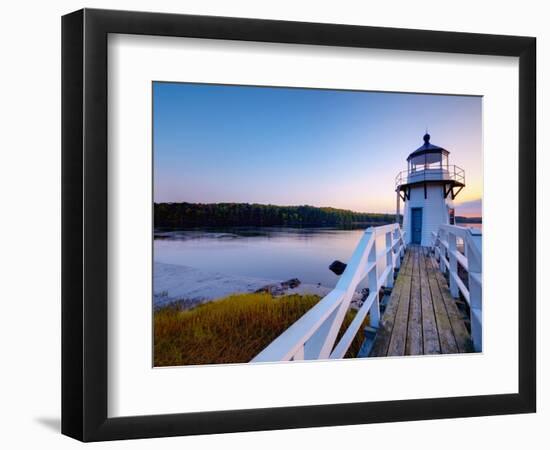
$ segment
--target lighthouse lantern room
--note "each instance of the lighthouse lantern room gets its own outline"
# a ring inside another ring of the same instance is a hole
[[[436,232],[441,224],[454,224],[454,199],[465,186],[465,171],[458,166],[449,164],[449,151],[443,148],[430,143],[430,136],[427,132],[423,138],[425,143],[409,155],[407,159],[407,169],[399,173],[396,178],[397,208],[397,216],[399,221],[401,200],[404,202],[403,227],[406,243],[428,246],[432,243],[432,232]]]

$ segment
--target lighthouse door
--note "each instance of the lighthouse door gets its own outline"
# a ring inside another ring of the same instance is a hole
[[[412,221],[411,219],[412,243],[415,244],[421,244],[422,234],[422,208],[411,208]]]

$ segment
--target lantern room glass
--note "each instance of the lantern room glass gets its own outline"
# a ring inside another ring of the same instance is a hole
[[[410,159],[408,165],[409,165],[408,170],[413,173],[424,170],[432,170],[436,169],[439,170],[448,169],[448,155],[442,152],[426,152]]]

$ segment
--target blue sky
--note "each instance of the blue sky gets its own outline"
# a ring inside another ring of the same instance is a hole
[[[463,167],[466,172],[466,187],[457,199],[457,214],[461,213],[460,201],[469,215],[478,215],[482,189],[481,112],[481,98],[477,97],[258,87],[155,82],[153,86],[154,164],[154,198],[156,202],[239,202],[299,205],[330,206],[368,212],[395,212],[394,180],[397,172],[406,168],[406,156],[423,143],[422,138],[427,126],[432,137],[431,142],[450,150],[450,163]]]

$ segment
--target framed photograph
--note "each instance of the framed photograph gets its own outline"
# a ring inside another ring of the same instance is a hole
[[[311,23],[84,9],[62,17],[62,174],[63,178],[62,433],[83,441],[93,441],[535,412],[536,394],[536,155],[536,38]]]

